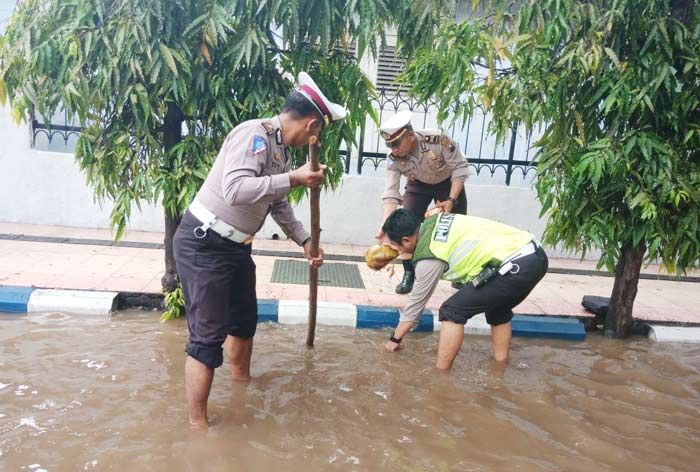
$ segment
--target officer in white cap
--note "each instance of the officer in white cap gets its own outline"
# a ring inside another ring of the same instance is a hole
[[[432,129],[414,130],[411,125],[412,112],[404,109],[381,124],[380,133],[390,151],[387,157],[387,171],[384,191],[382,195],[383,209],[382,223],[400,205],[416,214],[422,219],[430,203],[434,201],[435,205],[447,213],[467,214],[467,202],[463,184],[470,173],[467,161],[453,140],[441,131]],[[412,289],[415,278],[415,273],[410,254],[401,254],[405,274],[395,291],[401,294],[409,293]],[[399,192],[401,175],[408,179],[403,195]],[[376,235],[379,240],[383,237],[381,228]]]
[[[197,428],[207,426],[207,403],[215,368],[221,366],[225,352],[231,366],[233,381],[246,381],[250,380],[250,364],[257,319],[257,301],[255,287],[255,265],[251,257],[251,245],[254,234],[262,227],[269,212],[290,239],[301,245],[308,260],[317,267],[323,263],[323,250],[315,258],[310,254],[310,235],[296,218],[286,198],[289,191],[296,186],[317,187],[323,183],[323,169],[313,172],[308,163],[292,171],[288,146],[303,147],[330,122],[343,119],[347,113],[344,107],[329,100],[307,74],[302,72],[298,76],[299,87],[289,94],[281,113],[272,118],[250,120],[237,125],[226,138],[205,181],[183,217],[174,238],[174,251],[178,273],[185,297],[189,334],[185,372],[186,392],[190,423]]]

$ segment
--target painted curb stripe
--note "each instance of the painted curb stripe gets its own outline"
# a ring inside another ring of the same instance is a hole
[[[388,327],[393,328],[399,323],[399,310],[395,308],[379,307],[361,305],[357,305],[357,321],[355,326],[358,328],[377,328]],[[418,326],[414,331],[423,332],[430,332],[434,331],[434,317],[431,311],[425,310],[422,315]]]
[[[584,340],[586,335],[584,326],[580,320],[567,318],[555,317],[542,317],[521,315],[513,316],[512,325],[513,336],[524,337],[533,337],[572,340]]]
[[[464,330],[465,334],[491,336],[491,326],[486,322],[485,314],[481,313],[473,317],[466,324]]]
[[[4,286],[0,286],[0,312],[21,313],[26,313],[29,302],[29,299],[34,289],[29,287]]]
[[[468,335],[491,335],[491,328],[488,324],[485,319],[484,313],[473,316],[464,326],[464,333]],[[434,319],[434,331],[436,332],[440,331],[441,327],[441,323],[439,320],[439,316],[435,314]]]
[[[357,312],[355,305],[345,303],[327,302],[318,302],[317,307],[317,314],[316,321],[318,325],[355,327],[356,322]],[[308,301],[302,300],[281,300],[279,304],[278,319],[279,323],[286,324],[306,324],[308,321]]]
[[[577,340],[581,340],[585,339],[585,329],[583,323],[576,319],[556,317],[542,317],[522,315],[515,315],[512,320],[513,337],[522,337]],[[481,313],[471,318],[465,326],[464,330],[465,334],[474,335],[491,335],[491,327],[487,322],[485,318],[485,314]],[[440,331],[440,323],[437,316],[435,318],[435,331]]]
[[[106,315],[114,311],[117,296],[116,292],[35,289],[30,287],[0,286],[0,311],[15,313],[59,311],[74,314],[93,314]],[[394,328],[399,321],[399,309],[392,308],[329,302],[318,302],[317,322],[322,325],[343,326],[362,328]],[[578,340],[585,340],[585,331],[582,321],[570,318],[517,315],[513,318],[513,336]],[[258,322],[277,322],[285,324],[297,324],[306,323],[308,318],[308,301],[298,300],[258,300]],[[650,325],[650,337],[656,341],[700,342],[700,328]],[[489,335],[491,330],[485,319],[484,314],[480,314],[472,318],[465,326],[465,334]],[[437,316],[427,309],[421,317],[420,323],[416,331],[439,331],[440,323]]]
[[[258,300],[258,322],[278,322],[278,300]]]
[[[78,315],[110,315],[116,308],[118,292],[87,291],[71,290],[37,289],[31,294],[26,312],[61,312]]]
[[[667,342],[690,343],[700,343],[700,327],[681,327],[658,325],[649,325],[650,330],[648,335],[651,340],[658,342]]]

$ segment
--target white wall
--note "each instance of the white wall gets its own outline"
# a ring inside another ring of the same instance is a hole
[[[0,159],[0,221],[94,228],[108,228],[111,205],[100,206],[94,202],[91,189],[86,185],[84,177],[75,163],[73,154],[31,150],[28,124],[15,125],[7,108],[0,108],[0,114]],[[380,195],[383,187],[383,169],[380,165],[380,170],[361,175],[346,175],[336,192],[324,191],[321,196],[321,212],[322,240],[328,243],[371,244],[378,228],[381,215]],[[500,221],[530,231],[539,237],[545,228],[545,222],[538,217],[540,206],[531,187],[526,181],[514,179],[516,185],[508,187],[501,184],[494,184],[487,174],[470,178],[466,186],[470,214]],[[159,206],[144,205],[141,212],[134,208],[129,229],[145,231],[163,231],[163,212]],[[268,219],[257,237],[270,238],[274,234],[284,235],[272,219]],[[296,208],[297,217],[308,227],[310,211],[307,199]],[[560,251],[551,251],[555,255],[563,256]],[[503,182],[498,176],[492,181]]]
[[[92,191],[86,184],[85,179],[74,160],[74,154],[39,151],[31,149],[29,126],[25,124],[18,125],[13,122],[7,107],[0,107],[0,163],[0,221],[38,224],[57,225],[97,228],[108,228],[111,205],[106,205],[102,208],[94,202]],[[161,231],[163,227],[163,214],[161,209],[153,206],[143,206],[144,214],[139,213],[135,208],[131,227],[136,230]]]
[[[384,182],[383,178],[352,175],[346,175],[341,186],[336,192],[323,192],[321,196],[321,216],[322,240],[331,242],[353,244],[372,244],[374,235],[378,230],[382,213],[380,199]],[[532,189],[525,187],[507,187],[500,185],[467,184],[468,210],[469,214],[500,221],[532,232],[539,237],[545,229],[545,222],[537,217],[540,207]],[[308,200],[303,200],[295,210],[298,217],[308,228],[310,223],[310,210]],[[285,236],[270,217],[258,235],[269,239],[274,233]]]

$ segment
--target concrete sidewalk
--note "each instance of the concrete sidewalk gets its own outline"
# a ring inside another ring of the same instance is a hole
[[[162,245],[164,236],[159,233],[129,232],[117,246],[113,244],[111,231],[104,230],[6,223],[0,223],[0,285],[124,292],[160,293],[164,266]],[[568,259],[550,259],[550,271],[529,297],[515,309],[515,313],[546,315],[591,316],[580,304],[583,295],[610,296],[614,279],[607,274],[596,272],[594,262]],[[698,274],[694,273],[685,281],[645,279],[640,280],[634,315],[640,320],[693,324],[700,324],[700,288]],[[342,262],[358,265],[365,289],[319,286],[319,301],[335,302],[384,307],[401,307],[407,297],[393,293],[399,280],[402,270],[399,266],[392,278],[387,271],[374,272],[359,261],[367,246],[323,244],[327,262]],[[308,296],[307,285],[271,283],[274,260],[282,258],[298,259],[302,254],[299,247],[289,241],[256,240],[253,245],[257,270],[258,298],[263,299],[288,300],[305,300]],[[448,283],[441,281],[426,308],[436,311],[445,299],[455,292]],[[644,274],[653,277],[663,274],[657,266],[648,266],[643,269]]]

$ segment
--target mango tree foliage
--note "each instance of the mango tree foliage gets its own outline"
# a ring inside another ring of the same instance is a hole
[[[16,118],[26,118],[30,111],[46,118],[62,106],[85,127],[76,147],[76,158],[98,200],[111,199],[115,204],[111,216],[117,239],[123,235],[132,207],[142,201],[163,203],[166,213],[166,275],[163,280],[166,291],[175,288],[174,267],[170,243],[179,219],[204,179],[224,137],[235,125],[247,119],[277,114],[299,71],[308,71],[332,100],[345,104],[351,112],[344,123],[329,127],[322,138],[322,161],[330,167],[327,184],[335,187],[343,174],[337,152],[342,143],[350,149],[356,132],[368,114],[374,116],[371,105],[374,88],[349,52],[351,44],[373,52],[384,40],[384,31],[397,21],[411,25],[417,33],[415,45],[425,44],[443,12],[440,0],[425,0],[414,4],[405,0],[372,1],[262,0],[28,0],[19,3],[1,39],[0,99],[8,95]],[[297,152],[295,159],[305,159],[305,152]]]
[[[606,334],[622,336],[629,334],[641,263],[660,261],[671,272],[681,273],[700,264],[700,8],[696,0],[588,0],[526,0],[515,5],[502,2],[472,2],[486,7],[489,15],[474,16],[462,23],[446,22],[432,48],[420,48],[404,79],[415,84],[415,92],[424,99],[434,96],[442,106],[443,119],[452,108],[457,117],[466,118],[478,107],[493,113],[493,130],[502,138],[515,124],[524,124],[529,131],[541,124],[545,135],[535,144],[538,154],[537,195],[549,220],[544,241],[583,253],[595,247],[602,253],[599,265],[615,271],[616,278],[606,325]]]

